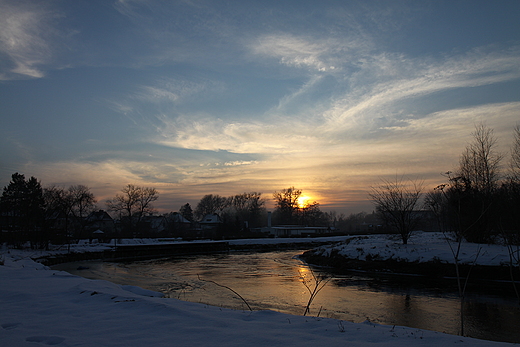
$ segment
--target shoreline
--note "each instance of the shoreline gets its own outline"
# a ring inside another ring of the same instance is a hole
[[[41,264],[34,263],[32,259],[42,258],[46,255],[64,255],[65,249],[50,251],[23,251],[17,250],[7,251],[4,255],[5,266],[0,266],[0,275],[11,280],[2,282],[2,290],[6,293],[19,293],[26,290],[25,297],[34,298],[33,303],[12,301],[10,294],[1,301],[7,306],[13,306],[3,324],[7,326],[27,321],[27,317],[38,324],[35,329],[9,330],[10,337],[20,345],[21,340],[42,336],[60,337],[71,342],[80,330],[80,341],[90,340],[90,331],[102,331],[101,335],[114,339],[114,326],[107,326],[106,322],[114,323],[113,316],[127,317],[126,321],[117,321],[117,336],[126,343],[131,342],[123,339],[127,334],[127,328],[137,321],[142,322],[144,313],[147,322],[156,320],[158,329],[153,331],[158,337],[155,345],[168,345],[167,335],[161,335],[165,327],[162,316],[157,310],[157,303],[172,306],[173,311],[168,314],[168,321],[178,319],[177,323],[167,327],[186,337],[186,343],[181,345],[193,345],[191,330],[193,326],[201,326],[203,320],[207,321],[208,306],[184,302],[173,299],[137,297],[132,294],[136,291],[140,293],[149,292],[139,288],[126,285],[117,285],[98,280],[89,280],[51,269]],[[388,249],[393,249],[396,266],[412,265],[423,266],[427,261],[415,262],[413,256],[419,255],[424,259],[433,259],[428,255],[435,255],[443,259],[440,263],[450,258],[443,258],[440,246],[445,247],[444,242],[436,243],[431,241],[436,234],[425,233],[416,235],[415,243],[405,247],[392,241],[391,237],[387,235],[372,236],[368,238],[347,236],[340,239],[328,239],[322,247],[317,244],[326,240],[305,239],[251,240],[233,240],[238,252],[260,251],[268,249],[279,249],[289,242],[295,248],[301,248],[301,244],[305,244],[317,251],[338,249],[350,247],[356,250],[363,248],[365,256],[369,249],[377,250],[383,259],[388,254],[386,246],[381,247],[378,242],[389,245]],[[418,283],[421,278],[431,282],[430,274],[417,275],[412,272],[406,273],[397,272],[397,266],[391,272],[389,268],[390,261],[377,261],[373,259],[369,262],[358,259],[349,259],[348,266],[339,267],[345,271],[356,271],[360,273],[367,273],[371,270],[381,276],[402,276]],[[264,336],[266,328],[271,332],[279,332],[285,335],[298,320],[307,323],[313,318],[279,314],[274,312],[270,313],[288,324],[281,327],[279,323],[264,328],[259,333],[256,326],[248,325],[250,315],[257,316],[268,311],[256,311],[247,315],[241,327],[244,331],[250,329],[245,335],[240,334],[234,338],[249,336],[253,342]],[[316,322],[333,323],[325,328],[326,338],[323,334],[320,339],[336,345],[352,342],[353,332],[359,332],[366,325],[362,323],[351,323],[344,321],[340,324],[337,320],[319,318]],[[56,316],[54,323],[47,324],[39,315],[42,310],[33,307],[40,307],[45,299],[53,312],[57,304],[68,307],[85,298],[85,307],[74,311],[86,316],[85,321],[70,320],[70,315]],[[221,316],[222,309],[215,307],[215,313],[219,315],[210,320],[204,330],[208,330],[218,322],[229,319],[229,326],[236,327],[235,315],[245,315],[245,312],[231,311]],[[381,333],[386,330],[389,335],[382,335],[378,345],[385,346],[403,346],[401,339],[394,339],[397,327],[381,326]],[[409,334],[401,336],[411,339],[418,332],[425,337],[418,340],[413,339],[413,345],[424,343],[429,346],[444,344],[426,337],[426,331],[412,328],[402,328]],[[432,336],[446,336],[447,341],[471,341],[472,345],[482,344],[487,346],[495,343],[488,340],[477,340],[458,336],[432,332]],[[174,314],[181,307],[190,307],[187,314],[191,316],[194,310],[201,309],[200,319],[187,324],[185,319]],[[308,327],[303,328],[291,336],[289,345],[304,345],[310,336],[295,339],[308,332]],[[102,244],[87,245],[83,248],[84,254],[101,251],[108,248]],[[485,253],[481,258],[481,264],[490,264],[493,269],[498,263],[494,252],[493,258],[486,258]],[[237,329],[222,332],[220,328],[212,332],[216,334],[222,334],[224,342],[228,343],[229,334]],[[123,305],[131,305],[135,313],[113,311]],[[361,333],[360,345],[373,345],[366,338],[368,331]],[[319,265],[316,257],[312,262],[307,251],[306,260],[302,255],[302,260]],[[93,309],[92,300],[98,300],[100,304]],[[331,266],[322,259],[327,257],[321,256],[322,266]],[[143,331],[148,332],[156,327],[149,325]],[[198,345],[206,345],[210,340],[203,340]],[[367,264],[379,267],[379,269],[369,269]],[[39,277],[46,277],[44,282],[38,281]],[[507,342],[497,342],[497,345],[507,345]],[[339,330],[340,336],[336,336],[334,329]],[[64,302],[62,298],[69,298],[71,302]],[[343,325],[349,334],[343,334]],[[445,277],[442,281],[455,281]],[[48,288],[49,292],[43,293],[43,288]],[[454,264],[442,264],[448,268]],[[396,261],[395,259],[407,260],[407,262]],[[365,241],[365,247],[358,242]],[[273,321],[270,316],[266,323]],[[179,323],[184,325],[179,331]],[[55,333],[48,333],[55,328]],[[76,252],[82,250],[77,246]],[[404,257],[404,253],[408,254],[408,258]],[[145,300],[149,304],[143,306]],[[267,245],[257,245],[264,242]],[[313,333],[311,339],[316,337]]]
[[[49,252],[44,255],[30,257],[35,261],[43,264],[47,266],[51,266],[63,263],[90,260],[108,261],[112,262],[148,260],[169,257],[203,254],[234,252],[264,252],[280,250],[299,249],[312,249],[319,246],[333,244],[339,238],[335,237],[330,240],[325,240],[328,238],[306,239],[245,239],[214,241],[213,240],[199,241],[182,241],[173,243],[135,244],[123,244],[116,246],[110,244],[100,245],[101,249],[96,248],[92,249],[81,249],[63,253]],[[341,238],[346,238],[349,236],[345,236]]]
[[[132,286],[117,285],[107,281],[91,280],[50,269],[31,260],[28,254],[15,252],[4,257],[4,264],[0,266],[0,292],[0,303],[4,309],[0,340],[4,345],[17,346],[32,346],[36,343],[60,346],[84,345],[93,346],[249,346],[314,346],[318,343],[330,346],[373,346],[388,347],[453,345],[461,342],[474,346],[511,346],[511,343],[477,339],[412,328],[376,324],[369,321],[362,323],[353,323],[330,318],[304,317],[269,311],[255,311],[231,310],[213,306],[160,297],[159,293]]]
[[[455,264],[437,261],[417,262],[391,259],[381,260],[372,260],[368,261],[350,258],[337,254],[329,256],[314,255],[314,250],[310,250],[303,253],[299,258],[309,265],[325,268],[336,274],[353,274],[390,279],[403,282],[410,281],[418,283],[443,283],[457,287],[457,276]],[[518,297],[512,281],[509,266],[501,265],[477,265],[459,264],[459,271],[462,285],[466,285],[466,291],[480,291],[484,290],[495,291],[500,288],[501,293],[510,297]],[[520,272],[518,268],[514,269],[514,284],[520,292]]]
[[[147,244],[122,244],[116,247],[106,244],[91,248],[75,249],[68,253],[48,252],[44,255],[30,256],[33,260],[47,266],[53,266],[61,263],[83,261],[105,261],[116,262],[123,261],[127,262],[160,258],[199,254],[237,252],[266,252],[279,250],[302,249],[309,249],[298,257],[309,265],[329,268],[336,273],[356,273],[374,276],[380,276],[400,278],[413,277],[418,280],[425,281],[456,281],[457,276],[454,263],[438,259],[420,261],[402,258],[388,258],[368,255],[365,260],[357,258],[349,257],[334,249],[338,245],[342,245],[345,240],[347,245],[352,240],[370,237],[381,237],[377,235],[351,235],[340,237],[323,238],[273,239],[244,239],[216,241],[187,242],[183,241],[171,243]],[[490,265],[459,263],[459,271],[463,280],[470,274],[468,283],[470,287],[484,285],[492,287],[504,287],[508,290],[514,291],[511,279],[511,271],[509,265]],[[117,252],[117,248],[126,248],[134,250],[135,255],[120,257],[114,257]],[[515,284],[520,288],[520,270],[514,267],[513,271]],[[148,248],[158,251],[140,254],[135,250],[141,248]],[[322,246],[332,248],[331,252],[325,253],[321,252]],[[176,251],[163,252],[166,247],[173,247]],[[219,245],[212,248],[206,245]],[[182,251],[183,246],[187,248],[186,252]]]

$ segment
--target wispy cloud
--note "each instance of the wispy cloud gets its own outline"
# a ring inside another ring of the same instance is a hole
[[[205,99],[210,94],[214,97],[218,94],[223,92],[226,88],[223,83],[206,79],[202,80],[190,80],[170,78],[168,79],[164,78],[157,81],[152,85],[145,85],[140,87],[140,91],[137,91],[133,96],[141,101],[153,103],[162,102],[168,102],[177,104],[188,100],[192,100],[196,99],[201,100]]]
[[[232,122],[221,119],[217,119],[204,115],[197,117],[191,115],[187,117],[178,117],[174,119],[164,118],[157,141],[162,144],[168,146],[201,150],[208,150],[215,151],[224,150],[236,153],[256,153],[271,154],[307,152],[309,147],[315,146],[316,139],[304,124],[294,122],[290,119],[282,119],[272,120],[272,123],[266,120],[252,121]]]
[[[355,58],[366,54],[371,47],[371,43],[358,36],[354,37],[334,38],[308,37],[285,33],[278,34],[269,34],[261,36],[249,44],[249,48],[253,54],[277,59],[280,64],[292,67],[308,69],[312,71],[325,72],[329,72],[343,68],[346,64],[350,64]]]
[[[169,146],[208,150],[224,150],[240,153],[269,153],[273,154],[318,151],[328,148],[333,144],[348,143],[354,139],[389,138],[393,132],[399,132],[408,129],[413,132],[423,119],[426,125],[433,116],[430,110],[423,110],[421,115],[415,115],[414,101],[418,98],[457,88],[468,88],[509,81],[520,77],[520,50],[515,49],[487,54],[486,49],[478,49],[467,54],[436,61],[429,59],[408,59],[401,55],[381,54],[365,64],[361,70],[350,76],[356,83],[338,83],[338,88],[343,88],[344,93],[331,100],[312,99],[311,86],[319,82],[322,77],[316,76],[310,77],[309,82],[290,95],[281,97],[279,106],[262,115],[256,115],[255,120],[235,120],[215,118],[208,114],[188,115],[161,119],[158,141]],[[296,113],[286,113],[284,105],[290,103],[293,98],[305,99],[310,98],[319,106]],[[502,106],[490,105],[487,110],[495,108],[497,113]],[[438,105],[438,112],[446,106]],[[377,79],[369,75],[378,74]]]
[[[224,165],[227,166],[238,166],[249,165],[256,164],[259,162],[257,161],[234,161],[232,162],[225,162]]]
[[[326,51],[328,47],[324,44],[316,42],[310,42],[302,38],[289,35],[270,35],[259,38],[256,44],[251,47],[254,53],[278,58],[281,64],[290,66],[308,68],[320,71],[324,71],[334,69],[334,66],[330,66],[324,62],[322,56]]]
[[[51,8],[50,3],[42,2],[33,3],[22,1],[13,1],[8,0],[0,2],[0,54],[4,56],[4,61],[0,66],[0,79],[11,79],[21,76],[39,78],[45,75],[41,65],[48,64],[55,54],[54,40],[61,35],[56,26],[56,21],[63,15]]]
[[[411,102],[415,98],[457,88],[469,88],[509,81],[520,78],[520,49],[516,47],[512,49],[489,53],[484,49],[478,49],[463,55],[446,58],[439,63],[430,59],[405,59],[401,55],[393,57],[385,54],[367,63],[363,70],[357,73],[356,77],[360,83],[364,74],[378,74],[377,83],[371,83],[372,76],[366,77],[367,85],[358,85],[336,101],[325,115],[327,121],[323,129],[327,131],[340,133],[350,130],[357,133],[361,129],[376,130],[385,126],[390,117],[397,121],[405,120],[413,115],[402,109],[396,109],[394,105],[399,104],[403,108],[403,102]]]

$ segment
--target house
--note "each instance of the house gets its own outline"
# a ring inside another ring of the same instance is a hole
[[[171,237],[194,238],[196,235],[196,231],[192,230],[194,226],[192,222],[187,219],[177,212],[171,212],[164,215],[163,216],[166,223],[165,227],[166,227],[165,231],[162,236],[165,237]]]
[[[173,223],[186,224],[191,224],[191,222],[180,214],[181,213],[176,212],[172,212],[166,216],[169,221]]]
[[[167,233],[168,229],[168,219],[164,216],[143,216],[139,223],[139,229],[153,235],[163,235]]]
[[[172,212],[165,215],[165,216],[169,224],[175,229],[189,229],[191,226],[192,222],[187,219],[177,212]]]
[[[215,214],[208,214],[203,217],[199,222],[195,223],[195,228],[191,229],[189,233],[191,237],[200,238],[216,238],[219,230],[223,222],[218,214],[214,213]]]
[[[115,232],[115,223],[114,221],[107,212],[102,210],[92,212],[85,218],[86,228],[87,231],[92,232],[97,230],[101,230],[106,234],[110,234]]]
[[[172,212],[168,214],[167,213],[166,218],[169,226],[169,230],[170,230],[175,234],[180,234],[181,236],[186,232],[192,229],[193,223],[177,212]]]
[[[209,230],[219,228],[217,227],[223,223],[223,222],[218,214],[214,213],[215,214],[209,214],[205,215],[199,223],[202,230]]]
[[[45,212],[45,221],[48,228],[54,233],[66,233],[67,229],[71,223],[71,218],[68,218],[67,214],[63,210],[57,209],[52,209]]]

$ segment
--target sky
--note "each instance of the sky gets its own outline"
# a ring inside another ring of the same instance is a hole
[[[0,0],[0,187],[6,186],[15,172],[38,178],[44,186],[86,184],[98,199],[98,208],[128,184],[157,188],[160,196],[155,205],[162,212],[176,211],[187,201],[194,207],[206,193],[227,196],[253,191],[262,192],[272,209],[272,193],[293,186],[300,189],[325,210],[348,214],[373,210],[367,193],[384,179],[420,180],[428,190],[445,181],[442,173],[454,169],[477,124],[483,123],[493,130],[506,160],[515,125],[520,121],[520,2],[512,0],[484,1],[230,1],[188,0],[182,1],[138,0],[60,1]]]

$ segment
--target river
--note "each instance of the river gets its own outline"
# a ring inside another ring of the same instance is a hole
[[[426,283],[410,277],[404,279],[377,277],[372,277],[357,273],[332,274],[324,269],[310,268],[296,257],[305,250],[287,250],[268,252],[234,252],[222,254],[202,255],[125,263],[93,262],[79,262],[56,265],[53,269],[62,270],[91,279],[103,279],[119,284],[133,285],[164,293],[167,297],[235,309],[248,310],[247,304],[254,310],[274,310],[291,314],[302,315],[309,300],[309,291],[301,281],[306,281],[312,291],[314,285],[313,276],[326,276],[328,280],[312,302],[309,315],[359,322],[368,320],[378,324],[405,326],[454,334],[461,334],[461,305],[454,283]],[[520,307],[517,299],[494,291],[483,293],[467,293],[463,307],[464,335],[484,339],[520,343]]]

